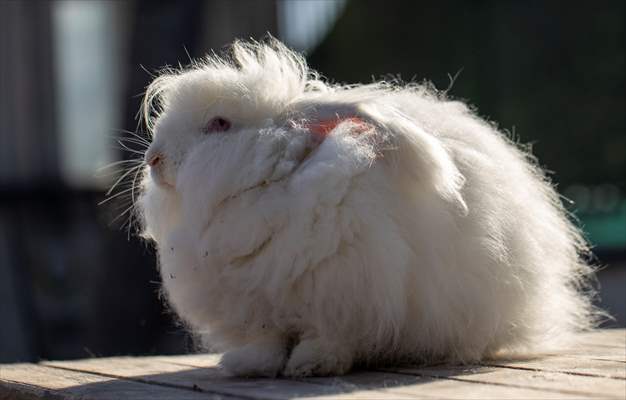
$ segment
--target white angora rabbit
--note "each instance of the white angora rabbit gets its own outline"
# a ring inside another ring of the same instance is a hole
[[[245,376],[296,376],[344,374],[355,364],[377,365],[403,361],[430,362],[437,360],[467,363],[503,353],[538,351],[539,346],[561,344],[573,332],[593,326],[595,316],[585,282],[592,269],[579,257],[587,248],[576,228],[570,223],[556,193],[530,156],[463,104],[421,86],[384,83],[343,86],[328,84],[306,66],[304,59],[275,40],[264,43],[234,43],[229,57],[211,56],[184,69],[165,72],[147,88],[143,113],[153,137],[145,156],[146,167],[139,204],[145,236],[154,240],[158,249],[163,288],[171,307],[210,350],[225,352],[220,363],[233,374]]]

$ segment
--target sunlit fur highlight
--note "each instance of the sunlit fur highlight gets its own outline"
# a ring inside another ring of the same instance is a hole
[[[469,362],[502,355],[531,354],[565,345],[573,332],[591,328],[597,320],[587,282],[593,270],[581,258],[589,249],[577,229],[568,219],[555,190],[529,154],[464,105],[422,85],[381,82],[368,85],[341,86],[327,83],[307,67],[303,58],[273,39],[265,43],[235,43],[226,57],[212,55],[183,69],[164,71],[147,89],[141,114],[154,139],[148,151],[166,155],[161,174],[174,188],[156,185],[147,169],[143,176],[140,207],[144,236],[156,242],[164,293],[173,309],[208,349],[226,352],[221,363],[236,375],[298,376],[346,373],[355,363],[383,365],[401,361],[426,362],[438,361]],[[366,132],[347,121],[338,125],[320,144],[307,129],[309,122],[354,116],[368,123]],[[234,123],[229,133],[203,134],[202,127],[214,116],[226,117]]]

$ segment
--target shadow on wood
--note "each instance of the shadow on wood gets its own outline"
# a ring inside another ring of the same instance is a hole
[[[98,358],[72,361],[53,361],[36,364],[16,364],[0,365],[0,399],[115,399],[120,398],[143,399],[158,399],[243,398],[247,399],[344,398],[350,399],[409,398],[507,399],[514,398],[542,399],[605,398],[623,399],[626,388],[626,330],[621,329],[599,331],[579,335],[579,344],[565,351],[535,359],[493,360],[481,365],[459,366],[441,365],[427,366],[402,366],[375,370],[357,370],[342,377],[315,377],[299,379],[251,379],[231,377],[218,366],[219,355],[200,355]]]

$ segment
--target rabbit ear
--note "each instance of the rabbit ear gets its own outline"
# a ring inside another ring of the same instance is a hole
[[[324,138],[341,123],[346,122],[352,123],[355,127],[354,131],[357,133],[363,132],[372,128],[369,124],[365,122],[362,118],[355,116],[345,117],[337,116],[330,119],[310,120],[303,126],[318,137]]]
[[[452,204],[463,215],[468,214],[467,206],[461,194],[465,179],[455,165],[448,152],[436,137],[427,133],[408,117],[394,108],[378,104],[327,103],[323,104],[310,104],[301,108],[301,113],[307,122],[305,124],[321,141],[339,124],[345,121],[352,121],[357,126],[356,133],[377,129],[378,152],[386,149],[384,159],[389,159],[398,172],[408,175],[410,179],[414,179],[431,186],[444,200]]]
[[[328,135],[340,124],[348,121],[356,126],[356,134],[373,128],[361,117],[357,107],[351,104],[339,103],[325,103],[321,104],[313,103],[308,104],[300,104],[298,112],[293,115],[293,119],[305,121],[300,126],[307,129],[319,139],[323,140]]]
[[[361,114],[378,126],[381,131],[387,132],[384,139],[391,151],[385,152],[386,158],[390,159],[393,167],[400,170],[396,171],[406,175],[411,179],[415,179],[430,186],[446,201],[452,204],[463,215],[467,215],[468,209],[461,192],[465,179],[454,163],[449,153],[436,137],[426,132],[408,117],[395,109],[378,105],[369,105],[360,107]]]

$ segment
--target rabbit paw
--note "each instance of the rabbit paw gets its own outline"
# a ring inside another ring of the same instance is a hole
[[[221,366],[233,375],[243,377],[276,377],[283,368],[285,364],[287,355],[286,345],[282,340],[273,338],[274,339],[262,340],[250,343],[240,348],[234,349],[227,352],[223,355],[220,361]]]
[[[302,341],[294,348],[283,372],[284,376],[293,378],[311,376],[343,375],[351,369],[353,361],[351,353],[346,348],[333,343],[317,338]]]

